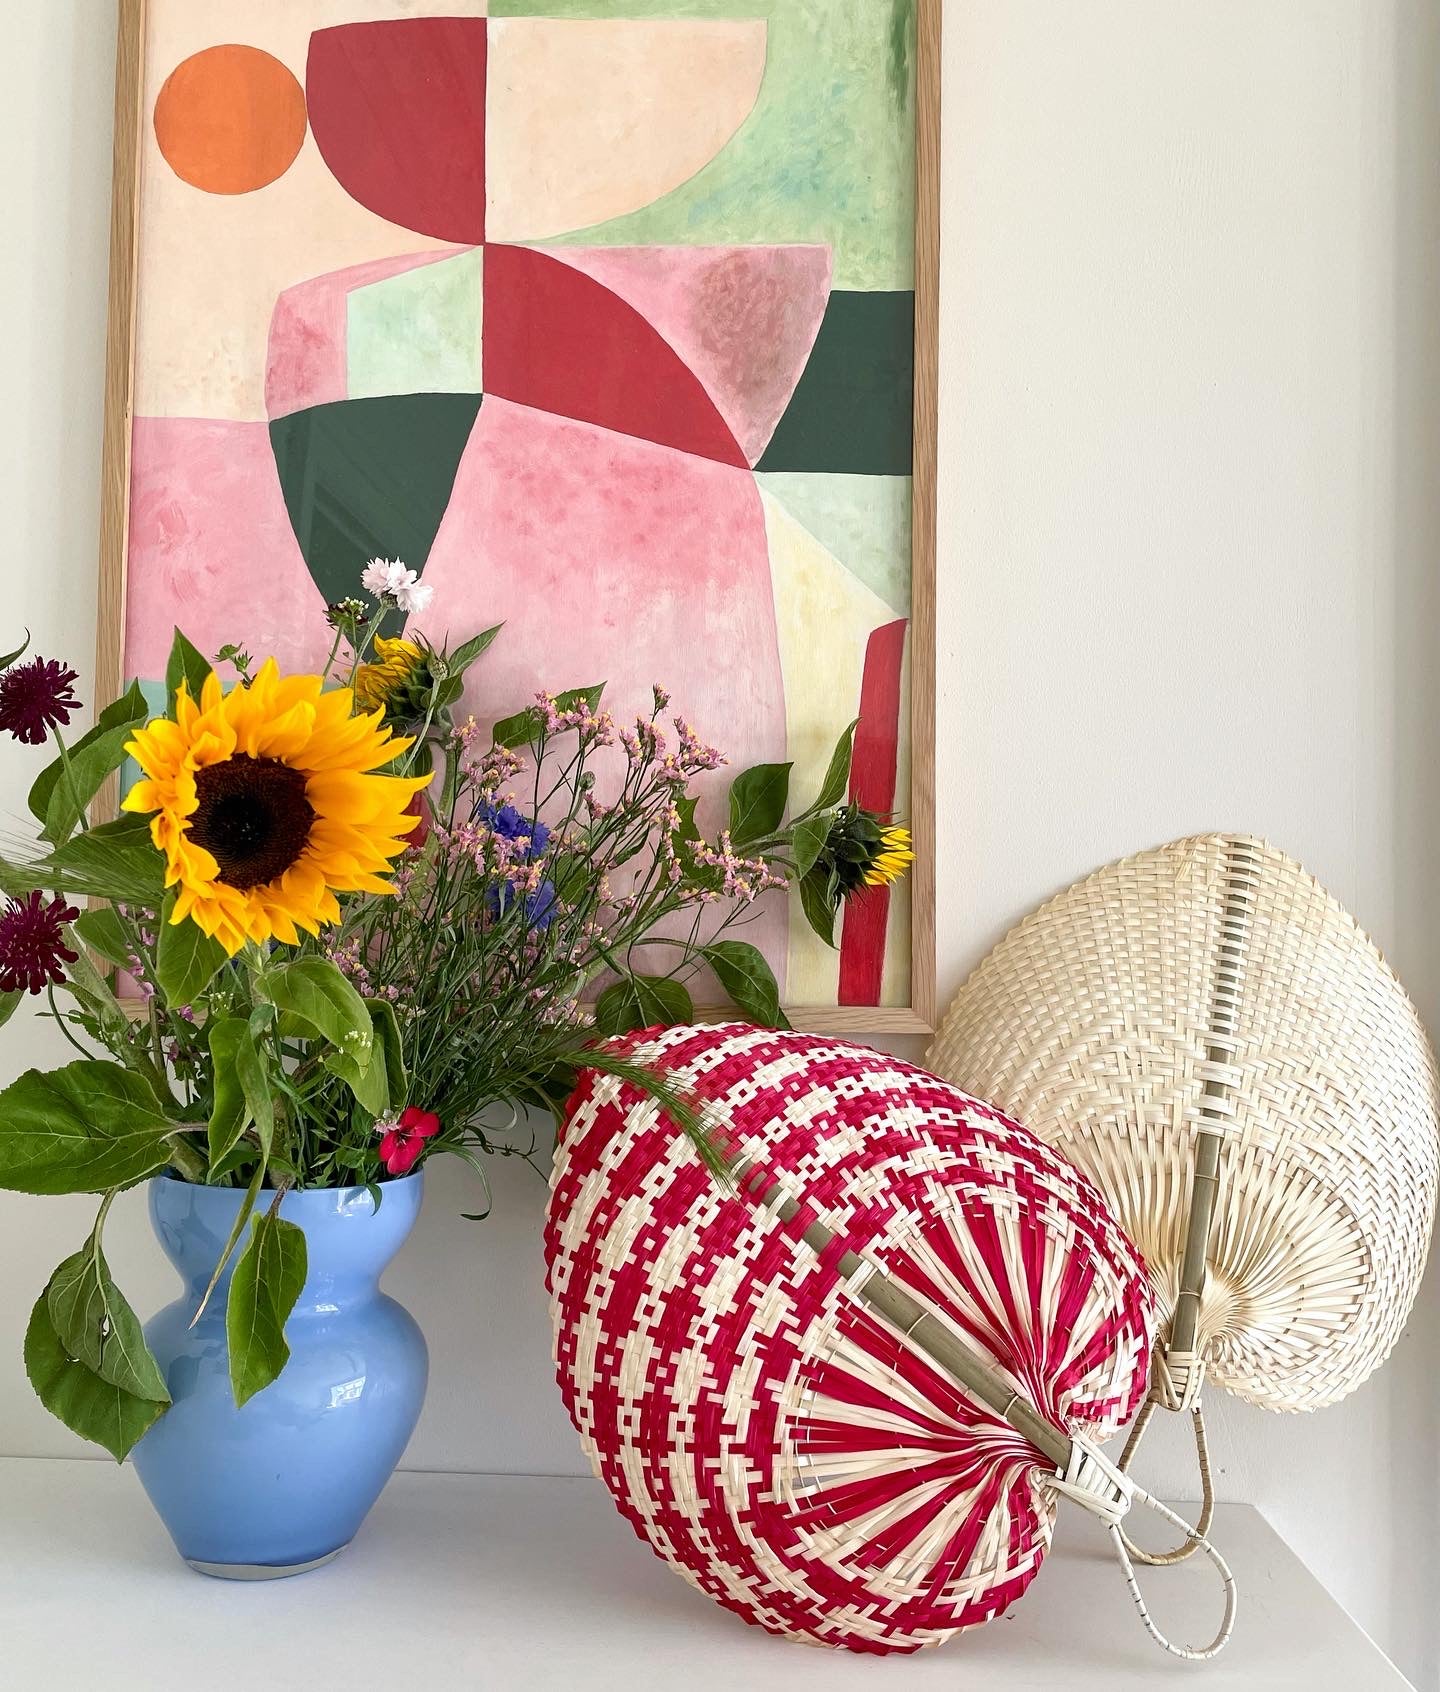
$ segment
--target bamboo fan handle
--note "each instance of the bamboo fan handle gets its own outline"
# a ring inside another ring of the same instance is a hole
[[[1202,1509],[1195,1533],[1169,1552],[1148,1553],[1117,1528],[1126,1557],[1154,1567],[1175,1565],[1196,1553],[1213,1520],[1214,1492],[1204,1420],[1198,1396],[1204,1377],[1204,1359],[1197,1351],[1201,1310],[1207,1278],[1209,1240],[1220,1184],[1221,1145],[1235,1112],[1235,1094],[1241,1076],[1235,1062],[1239,1016],[1252,914],[1261,871],[1261,858],[1254,842],[1234,839],[1229,845],[1225,897],[1215,964],[1210,1018],[1196,1136],[1191,1196],[1176,1301],[1167,1337],[1154,1356],[1152,1391],[1129,1434],[1118,1465],[1122,1472],[1129,1468],[1157,1405],[1191,1412],[1202,1491]]]
[[[1134,1543],[1122,1528],[1121,1535],[1125,1551],[1136,1561],[1154,1567],[1170,1566],[1187,1559],[1200,1549],[1200,1541],[1209,1531],[1214,1518],[1215,1494],[1202,1406],[1198,1402],[1191,1407],[1198,1466],[1202,1489],[1201,1512],[1193,1529],[1186,1527],[1187,1539],[1171,1550],[1162,1552],[1148,1551]],[[1117,1465],[1122,1473],[1127,1472],[1157,1406],[1157,1400],[1152,1397],[1147,1399],[1131,1428]]]
[[[1142,1624],[1155,1642],[1171,1655],[1190,1660],[1204,1660],[1219,1654],[1233,1633],[1238,1597],[1235,1580],[1223,1557],[1199,1528],[1191,1528],[1178,1514],[1134,1484],[1121,1468],[1081,1437],[1071,1440],[1067,1463],[1047,1483],[1051,1490],[1074,1501],[1102,1521],[1108,1531]],[[1157,1627],[1139,1587],[1130,1547],[1121,1523],[1135,1504],[1151,1508],[1187,1535],[1187,1543],[1210,1560],[1220,1579],[1224,1597],[1223,1617],[1216,1635],[1204,1646],[1177,1644]]]
[[[1139,1616],[1150,1637],[1169,1654],[1189,1660],[1204,1660],[1214,1657],[1224,1648],[1233,1631],[1238,1599],[1234,1578],[1224,1558],[1198,1527],[1192,1529],[1176,1512],[1137,1488],[1133,1502],[1149,1507],[1190,1536],[1189,1544],[1208,1558],[1220,1577],[1224,1596],[1224,1612],[1219,1629],[1209,1644],[1199,1647],[1177,1644],[1169,1639],[1154,1622],[1139,1586],[1125,1533],[1117,1522],[1109,1532]]]

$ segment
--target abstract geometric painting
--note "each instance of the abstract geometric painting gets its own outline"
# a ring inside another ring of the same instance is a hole
[[[402,558],[437,591],[417,630],[439,642],[503,620],[504,634],[473,672],[467,708],[485,723],[528,701],[537,687],[605,683],[612,710],[633,715],[659,681],[735,766],[792,761],[796,794],[814,792],[839,734],[857,718],[852,797],[915,821],[911,693],[929,683],[928,628],[917,638],[916,476],[934,445],[916,438],[916,159],[924,90],[915,55],[935,0],[123,0],[116,259],[125,408],[112,408],[109,464],[127,491],[106,543],[118,556],[113,672],[158,687],[175,623],[209,654],[234,639],[290,668],[318,668],[330,647],[325,605],[354,592],[371,556]],[[831,951],[782,902],[750,930],[808,1021],[850,1006],[849,1026],[904,1027],[929,994],[915,978],[912,926],[929,925],[912,888],[853,906]]]

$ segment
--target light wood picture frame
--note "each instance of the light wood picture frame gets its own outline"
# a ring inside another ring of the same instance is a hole
[[[205,71],[208,42],[227,47],[254,42],[252,51],[283,68],[274,72],[276,86],[288,90],[285,75],[293,77],[301,103],[303,134],[293,177],[303,169],[324,175],[328,166],[342,175],[364,168],[346,154],[343,133],[337,141],[334,94],[311,85],[318,71],[307,61],[304,44],[312,20],[316,30],[371,27],[400,22],[401,15],[417,26],[440,19],[415,19],[410,5],[402,9],[393,0],[297,0],[293,7],[255,6],[253,28],[247,28],[247,0],[119,0],[108,342],[106,372],[99,585],[98,588],[96,696],[103,701],[116,695],[132,676],[153,682],[153,665],[135,641],[136,624],[156,624],[161,609],[183,624],[208,597],[183,559],[168,576],[156,569],[156,476],[166,475],[165,442],[183,424],[209,419],[205,395],[214,393],[213,365],[234,356],[223,335],[213,335],[224,301],[207,303],[207,313],[200,313],[192,334],[174,302],[186,303],[186,277],[171,275],[178,242],[191,227],[196,248],[210,250],[219,246],[212,231],[222,226],[217,220],[231,205],[252,214],[252,206],[279,204],[283,216],[282,184],[290,177],[263,182],[251,193],[207,183],[205,155],[198,164],[170,136],[178,119],[169,119],[168,157],[156,132],[159,100],[169,87],[183,119],[184,101],[175,96],[172,72],[198,59]],[[830,995],[787,991],[787,1012],[797,1027],[851,1034],[929,1033],[935,1026],[935,499],[938,409],[940,91],[941,0],[837,0],[835,14],[873,18],[884,47],[887,83],[904,123],[897,131],[896,154],[906,160],[906,178],[890,185],[888,196],[903,203],[909,193],[909,160],[913,158],[913,470],[903,508],[910,546],[907,631],[904,637],[904,690],[899,697],[899,780],[890,809],[911,828],[917,860],[896,909],[908,909],[908,924],[892,917],[887,946],[883,1003],[830,1002]],[[777,42],[775,31],[787,23],[787,9],[799,0],[736,0],[729,8],[685,1],[672,11],[692,18],[704,14],[691,30],[712,33],[697,35],[690,54],[703,50],[710,58],[694,70],[693,87],[723,84],[728,78],[739,86],[747,62],[748,43],[758,24],[765,28],[753,114],[744,123],[773,121],[764,92],[786,64],[783,37]],[[487,30],[492,64],[502,49],[523,65],[529,32],[542,28],[555,33],[580,17],[623,16],[639,27],[642,17],[660,20],[667,9],[658,0],[634,0],[623,8],[604,0],[552,0],[548,5],[527,0],[489,0]],[[543,217],[538,210],[517,213],[504,194],[488,193],[486,210],[492,226],[499,225],[500,252],[549,250]],[[687,697],[687,687],[697,679],[672,666],[653,679],[667,682],[705,730],[735,756],[735,764],[763,761],[741,734],[727,743],[724,725],[708,726],[702,708]],[[409,244],[426,249],[426,256],[463,257],[468,247],[483,247],[486,258],[496,238],[488,233],[483,243],[465,239],[465,231],[409,237]],[[271,429],[271,443],[282,406],[269,394],[269,415],[247,411],[245,399],[217,408],[222,426],[241,420]],[[389,279],[421,259],[401,256],[408,232],[387,225],[387,234],[402,238],[380,243],[377,267]],[[582,248],[567,233],[553,242],[572,276],[587,254],[605,248],[604,227],[587,235],[595,248]],[[335,191],[354,216],[381,223],[364,202],[377,200],[365,182],[346,180]],[[179,479],[163,522],[185,523],[185,489],[205,484],[195,465]],[[595,679],[550,672],[543,653],[527,658],[532,685],[568,685]],[[688,644],[698,660],[714,665],[724,649],[707,637],[702,624],[693,642],[670,641],[671,654]],[[791,472],[782,459],[779,472],[769,480],[765,511],[777,504],[774,488],[788,494],[791,485],[805,483],[805,471]],[[264,554],[264,537],[275,537],[274,525],[256,524],[253,553],[259,581],[265,582],[273,561]],[[487,119],[487,144],[492,162],[504,157],[504,128],[493,111]],[[163,318],[176,338],[174,359],[155,360],[156,325]],[[421,5],[421,13],[476,14],[487,12],[483,0],[457,0],[449,7]],[[272,601],[267,614],[294,623],[285,596],[269,585],[255,589]],[[730,697],[758,696],[764,688],[752,688],[743,672],[727,679],[719,691]],[[623,249],[618,242],[593,268],[618,290],[620,273],[613,255]],[[638,227],[645,251],[658,250],[642,213],[617,220],[615,227]],[[822,737],[797,760],[797,792],[802,791]],[[908,287],[886,289],[863,276],[861,287],[845,291],[850,299],[872,288],[874,297],[907,293]],[[704,217],[692,208],[689,216],[702,229],[694,244],[709,254],[723,250],[705,235]],[[264,377],[275,379],[274,358],[264,372],[245,371],[249,387],[264,393]],[[834,409],[835,395],[821,388],[810,399],[812,410]],[[504,321],[485,284],[485,323]],[[823,959],[806,970],[788,970],[789,979],[824,977],[815,971],[829,967]],[[228,434],[210,463],[233,467]],[[748,453],[755,482],[767,482],[766,460]],[[673,44],[681,35],[666,36],[667,77],[676,78]],[[798,219],[794,241],[818,246],[817,237]],[[256,288],[269,286],[267,310],[276,304],[273,275],[256,277]],[[859,522],[875,526],[862,495],[855,496]],[[747,256],[769,251],[753,239],[735,246]],[[739,143],[719,143],[722,163],[744,144],[744,127]],[[248,628],[233,628],[223,638],[246,642],[255,634]],[[199,96],[223,92],[224,80],[208,85],[201,79]],[[827,314],[842,291],[836,279],[824,306]],[[298,288],[292,290],[293,317],[305,305]],[[817,607],[812,629],[822,631],[829,626]],[[524,215],[539,218],[538,235],[524,226]],[[677,121],[657,103],[657,123]],[[210,375],[191,381],[202,361],[211,366]],[[381,54],[382,75],[401,75]],[[304,372],[288,374],[292,387],[308,379]],[[316,410],[322,409],[317,393],[298,394],[299,399],[316,399]],[[841,728],[846,717],[860,713],[838,708]],[[804,385],[790,388],[792,408]],[[278,14],[289,14],[283,26],[271,27]],[[349,249],[335,273],[356,257]],[[676,193],[657,201],[663,207],[677,199]],[[216,251],[212,262],[224,264],[223,251]],[[318,586],[322,578],[307,554]],[[888,984],[893,969],[900,985]],[[204,646],[204,628],[194,637]],[[696,179],[708,180],[701,165]],[[137,458],[137,418],[141,449]],[[323,599],[315,595],[315,604],[323,610]],[[865,168],[875,175],[873,160]]]

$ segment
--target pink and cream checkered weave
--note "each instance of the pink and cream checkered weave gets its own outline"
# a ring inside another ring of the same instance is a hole
[[[636,1087],[590,1071],[574,1095],[553,1178],[545,1241],[560,1386],[591,1462],[636,1530],[690,1582],[748,1620],[782,1635],[870,1652],[910,1651],[992,1618],[1024,1591],[1046,1552],[1054,1519],[1053,1463],[867,1308],[856,1289],[865,1275],[885,1274],[983,1356],[1057,1429],[1100,1442],[1129,1420],[1145,1393],[1153,1311],[1144,1268],[1092,1185],[1015,1122],[911,1065],[841,1041],[737,1026],[652,1032],[634,1039],[631,1056],[666,1073],[703,1108],[709,1130],[755,1172],[737,1188],[719,1185],[687,1138]],[[801,1207],[787,1223],[755,1196],[776,1187]],[[816,1221],[837,1237],[818,1254],[801,1236]]]

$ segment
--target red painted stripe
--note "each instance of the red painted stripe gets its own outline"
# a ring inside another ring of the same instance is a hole
[[[850,782],[850,799],[863,807],[886,815],[892,812],[895,803],[901,702],[901,678],[908,623],[900,620],[875,630],[868,640]],[[889,888],[866,888],[849,901],[844,912],[840,950],[839,1002],[843,1005],[874,1006],[880,1003],[890,903]]]

